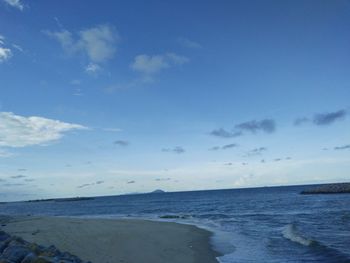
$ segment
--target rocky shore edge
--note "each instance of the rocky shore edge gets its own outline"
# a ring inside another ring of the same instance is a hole
[[[36,244],[28,242],[19,237],[9,235],[9,234],[3,231],[0,231],[0,263],[92,263],[90,262],[85,262],[73,255],[67,252],[62,252],[58,250],[55,246],[44,247]]]
[[[335,183],[333,184],[328,184],[316,186],[312,188],[302,191],[301,194],[339,194],[350,193],[350,183]]]

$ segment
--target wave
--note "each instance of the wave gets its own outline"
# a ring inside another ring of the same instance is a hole
[[[310,239],[307,238],[300,234],[297,228],[294,224],[288,224],[283,230],[282,232],[284,237],[294,242],[298,243],[302,245],[307,246],[313,245],[317,243],[317,241]]]
[[[343,252],[336,249],[328,246],[318,241],[303,236],[294,224],[289,224],[284,228],[282,232],[284,237],[292,241],[300,244],[306,246],[310,247],[311,251],[316,254],[321,256],[325,259],[327,259],[327,261],[325,262],[344,263],[350,263],[350,259],[348,255],[344,254]]]

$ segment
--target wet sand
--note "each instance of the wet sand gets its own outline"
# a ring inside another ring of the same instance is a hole
[[[77,256],[86,261],[90,261],[94,263],[202,263],[217,263],[216,257],[219,255],[211,249],[209,242],[211,234],[210,232],[193,226],[166,222],[157,222],[144,220],[114,219],[88,219],[53,217],[29,217],[12,217],[4,223],[0,229],[14,235],[21,237],[27,241],[46,246],[53,245],[62,251],[67,251]]]

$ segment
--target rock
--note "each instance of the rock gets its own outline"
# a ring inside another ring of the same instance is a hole
[[[3,241],[4,241],[10,237],[10,235],[9,235],[5,232],[4,231],[0,231],[0,242]]]
[[[0,255],[5,249],[5,247],[6,249],[11,240],[11,237],[9,237],[9,238],[1,242],[0,243]]]
[[[3,258],[13,262],[16,263],[20,263],[27,255],[28,254],[32,252],[27,248],[23,246],[14,245],[12,246],[11,247],[9,243],[9,246],[2,252],[2,256]]]
[[[32,263],[37,259],[37,255],[36,254],[31,252],[32,253],[27,254],[25,258],[20,262],[22,263]]]
[[[52,259],[48,257],[40,256],[38,257],[31,262],[32,263],[57,263],[60,261],[55,261]]]
[[[45,247],[38,245],[34,243],[30,243],[20,238],[13,236],[11,236],[4,232],[0,230],[0,263],[84,263],[81,259],[67,252],[61,252],[54,246]]]
[[[60,254],[60,251],[54,246],[53,245],[49,246],[50,247],[44,249],[40,254],[40,256],[47,257],[55,257]]]

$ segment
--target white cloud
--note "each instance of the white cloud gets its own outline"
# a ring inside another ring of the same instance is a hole
[[[200,48],[202,47],[199,43],[186,38],[181,37],[177,39],[178,43],[184,47],[188,48],[192,48],[197,49],[195,48]]]
[[[86,66],[85,70],[86,72],[91,73],[97,73],[99,71],[103,69],[97,64],[95,63],[90,63]]]
[[[88,129],[81,125],[68,123],[36,116],[26,117],[20,116],[15,114],[11,112],[0,112],[0,147],[22,147],[34,145],[42,145],[50,142],[55,141],[61,138],[65,132],[72,130],[81,129]]]
[[[150,56],[145,54],[139,55],[135,57],[133,62],[130,66],[133,70],[149,76],[157,73],[164,69],[168,68],[174,65],[180,65],[189,62],[189,59],[186,57],[178,55],[174,53],[166,53],[168,54],[160,55],[156,55]]]
[[[139,55],[135,57],[134,61],[131,65],[131,68],[136,71],[146,74],[152,74],[156,73],[165,68],[169,68],[169,64],[166,61],[164,56],[160,55],[149,56],[144,54],[143,55]]]
[[[66,29],[62,29],[61,31],[51,32],[53,31],[44,31],[44,33],[53,38],[59,42],[66,53],[71,54],[79,53],[84,53],[89,59],[93,65],[97,65],[97,63],[103,63],[113,58],[116,52],[119,39],[119,35],[113,26],[105,25],[99,25],[94,27],[79,31],[75,35]]]
[[[1,63],[7,60],[12,57],[12,53],[10,49],[2,47],[0,47],[0,63]]]
[[[167,53],[166,56],[170,61],[177,65],[181,65],[189,62],[189,59],[187,57],[175,54],[176,53]]]
[[[12,44],[13,47],[19,51],[23,53],[24,51],[22,47],[16,44]]]
[[[5,40],[4,42],[5,38],[1,35],[0,36],[0,63],[1,63],[11,58],[12,57],[12,53],[11,49],[5,47]]]
[[[21,0],[2,0],[5,2],[9,5],[18,9],[22,11],[23,11],[24,7],[23,2],[22,4]]]
[[[99,25],[99,26],[85,30],[80,32],[80,39],[78,45],[86,51],[91,61],[96,62],[103,62],[113,58],[116,51],[116,43],[119,39],[119,36],[113,28],[109,26],[105,25]]]
[[[49,31],[44,31],[44,33],[53,38],[57,40],[61,45],[64,50],[69,53],[73,53],[77,51],[77,47],[75,42],[73,39],[72,33],[67,30],[63,29],[62,31],[53,32]]]

